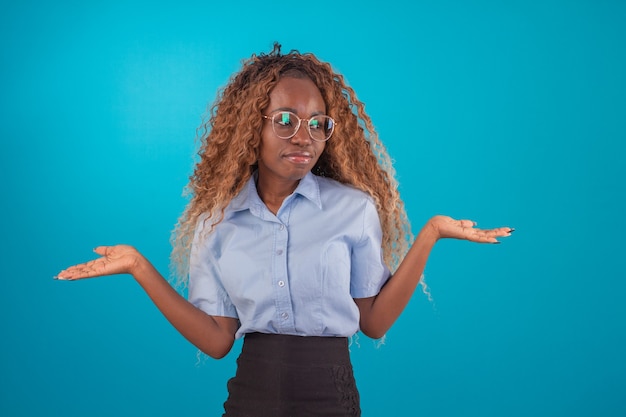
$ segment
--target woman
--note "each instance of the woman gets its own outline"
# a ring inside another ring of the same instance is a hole
[[[420,281],[430,250],[440,238],[453,238],[488,243],[511,234],[513,228],[477,229],[472,221],[436,216],[429,220],[413,241],[403,205],[398,194],[390,159],[354,91],[329,66],[310,54],[282,53],[277,43],[271,53],[251,57],[220,94],[204,130],[199,162],[190,181],[191,201],[179,220],[175,233],[173,259],[179,270],[179,284],[189,284],[189,300],[183,299],[135,248],[123,245],[95,248],[101,258],[60,271],[58,279],[68,280],[123,273],[132,275],[176,329],[203,352],[217,359],[227,355],[237,338],[245,337],[237,373],[228,383],[229,396],[225,404],[225,416],[360,416],[359,398],[350,363],[347,339],[359,330],[373,338],[381,338],[400,315]]]

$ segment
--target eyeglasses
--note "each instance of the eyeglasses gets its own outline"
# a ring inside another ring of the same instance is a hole
[[[269,116],[263,114],[263,118],[271,120],[272,124],[272,128],[274,132],[279,138],[287,140],[295,136],[299,129],[302,121],[306,122],[307,130],[312,140],[323,142],[328,140],[331,136],[334,130],[336,124],[333,118],[326,115],[318,115],[314,116],[309,119],[300,118],[295,113],[288,111],[278,111]]]

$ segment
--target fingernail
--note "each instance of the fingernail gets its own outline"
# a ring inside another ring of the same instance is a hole
[[[499,244],[502,242],[498,241],[494,241],[496,242],[493,242],[493,244]]]
[[[510,228],[510,229],[509,233],[513,233],[515,230],[515,228]]]

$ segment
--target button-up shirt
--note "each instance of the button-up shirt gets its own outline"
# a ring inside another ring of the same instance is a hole
[[[351,336],[359,330],[359,311],[352,298],[364,298],[376,295],[391,274],[384,263],[381,245],[382,233],[379,217],[371,197],[355,188],[309,173],[302,179],[293,193],[284,200],[276,216],[267,208],[257,193],[254,176],[226,208],[223,220],[209,233],[202,231],[211,225],[210,219],[201,217],[196,229],[190,262],[189,301],[209,315],[238,318],[240,325],[236,335],[237,339],[249,332],[274,333],[307,336]]]

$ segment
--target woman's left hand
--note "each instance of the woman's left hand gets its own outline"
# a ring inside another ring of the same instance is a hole
[[[469,220],[456,220],[448,216],[438,215],[430,219],[428,223],[435,231],[439,239],[444,238],[449,238],[466,240],[481,243],[500,243],[496,238],[510,236],[515,229],[508,227],[502,227],[491,229],[482,229],[476,228],[476,222]]]

